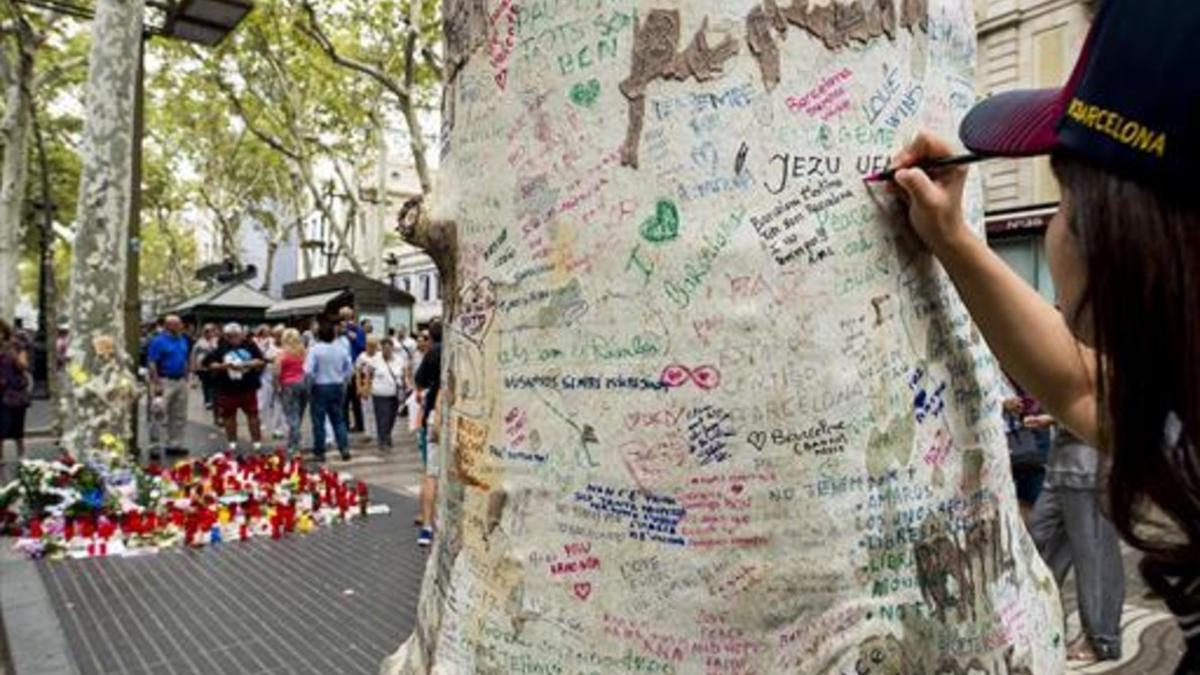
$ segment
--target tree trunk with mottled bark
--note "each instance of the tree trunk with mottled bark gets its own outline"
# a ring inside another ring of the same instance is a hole
[[[974,97],[975,42],[972,0],[737,0],[653,1],[450,0],[443,4],[446,35],[445,152],[431,206],[406,212],[405,236],[430,252],[444,276],[448,309],[443,384],[438,516],[413,635],[383,666],[383,673],[1057,673],[1063,669],[1063,628],[1055,585],[1018,516],[999,401],[1007,385],[943,270],[914,243],[893,196],[864,182],[919,127],[950,138]],[[966,193],[966,218],[982,232],[982,192],[975,178]]]
[[[86,90],[83,160],[70,289],[69,391],[65,396],[68,416],[63,445],[78,457],[97,452],[118,452],[128,433],[135,386],[124,349],[125,340],[124,313],[129,222],[132,196],[134,109],[144,8],[143,0],[101,0],[97,3]]]
[[[6,91],[6,116],[0,133],[3,137],[3,159],[0,165],[0,318],[11,323],[19,300],[19,279],[18,268],[23,227],[31,121],[30,85],[33,77],[32,47],[25,48],[18,45],[14,67],[7,68],[11,76]]]

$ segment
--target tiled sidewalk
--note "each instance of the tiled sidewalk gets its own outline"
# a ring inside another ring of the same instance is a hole
[[[278,541],[263,539],[197,551],[174,550],[143,558],[47,562],[38,565],[81,675],[127,675],[151,673],[211,675],[377,673],[380,661],[410,633],[426,555],[413,544],[411,523],[416,502],[408,497],[376,490],[372,499],[392,505],[393,513]]]

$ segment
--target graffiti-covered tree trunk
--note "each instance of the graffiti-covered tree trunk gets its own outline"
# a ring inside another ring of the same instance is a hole
[[[943,271],[910,238],[891,193],[864,183],[919,126],[950,138],[974,96],[975,43],[971,0],[566,0],[458,0],[445,3],[446,78],[444,153],[432,207],[416,220],[416,239],[447,252],[442,261],[457,283],[447,331],[442,470],[436,542],[423,582],[416,631],[382,669],[402,673],[1052,673],[1062,671],[1062,634],[1056,588],[1019,520],[1001,417],[1002,376]],[[981,188],[971,183],[967,219],[982,228]]]
[[[83,160],[70,290],[69,390],[64,397],[68,415],[64,440],[66,449],[78,455],[104,450],[116,451],[128,434],[130,406],[135,389],[124,351],[124,300],[129,219],[132,190],[135,97],[144,9],[143,0],[100,0],[96,6],[86,90]]]
[[[6,62],[3,69],[6,75],[5,116],[0,132],[3,144],[3,160],[0,166],[0,317],[9,322],[13,319],[19,298],[18,267],[27,178],[28,154],[31,125],[30,85],[33,78],[33,59],[27,26],[22,22],[18,28],[17,47],[13,52],[15,58],[10,61],[7,53],[0,55]]]

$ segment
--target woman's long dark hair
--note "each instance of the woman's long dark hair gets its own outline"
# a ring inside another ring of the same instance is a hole
[[[1098,399],[1102,444],[1112,458],[1107,480],[1109,516],[1129,543],[1159,558],[1182,563],[1200,563],[1200,194],[1188,194],[1119,177],[1070,155],[1055,155],[1053,169],[1070,197],[1068,227],[1080,246],[1087,273],[1087,285],[1078,316],[1067,318],[1073,321],[1089,315],[1096,349],[1099,354]],[[1179,423],[1167,424],[1172,413]]]

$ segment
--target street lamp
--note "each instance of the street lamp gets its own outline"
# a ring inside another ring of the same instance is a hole
[[[387,274],[389,281],[389,287],[396,288],[396,279],[398,275],[400,262],[396,253],[392,252],[385,257],[384,262],[387,270]]]
[[[145,130],[145,97],[144,92],[145,70],[145,41],[153,34],[211,47],[219,43],[238,26],[254,6],[247,0],[170,0],[164,3],[151,0],[148,4],[167,12],[163,26],[155,33],[144,32],[139,49],[134,112],[134,139],[132,157],[132,187],[129,228],[129,249],[127,255],[125,311],[126,348],[132,363],[137,364],[140,350],[140,247],[142,196],[142,167]],[[138,416],[135,402],[130,448],[136,453],[138,446]]]
[[[334,242],[321,239],[304,240],[299,246],[306,251],[313,251],[324,256],[326,260],[326,274],[332,274],[334,262],[340,252],[338,247]]]
[[[167,17],[161,33],[166,36],[209,47],[217,46],[234,30],[253,8],[253,4],[247,0],[183,0],[179,3],[171,2],[166,5]]]
[[[137,364],[140,345],[140,259],[142,155],[144,136],[144,119],[145,41],[151,36],[160,36],[209,47],[217,45],[235,29],[254,7],[252,0],[147,0],[146,5],[165,13],[165,18],[160,26],[143,27],[142,41],[139,50],[135,95],[132,161],[132,188],[129,218],[129,248],[127,257],[125,307],[126,348],[133,363]],[[93,19],[96,13],[89,7],[73,3],[69,0],[15,0],[22,4],[85,20]],[[137,450],[137,416],[135,403],[131,449]]]
[[[39,236],[39,256],[37,298],[38,314],[38,329],[35,340],[34,379],[35,385],[47,387],[44,391],[49,392],[48,384],[50,351],[48,347],[50,338],[53,334],[53,326],[56,322],[48,310],[48,299],[49,285],[53,283],[52,272],[53,218],[58,206],[48,200],[48,189],[43,189],[43,200],[35,200],[30,204],[33,214],[37,217],[37,225]]]

